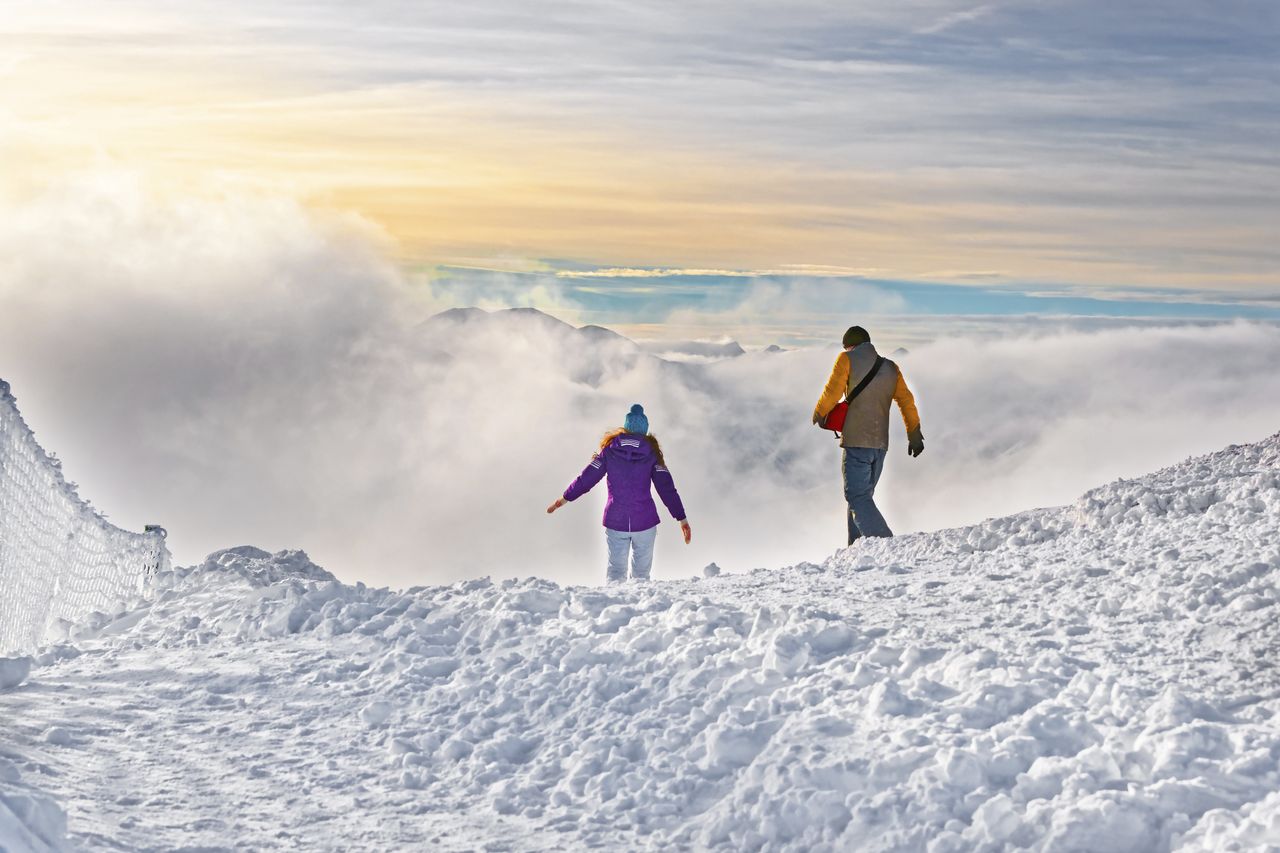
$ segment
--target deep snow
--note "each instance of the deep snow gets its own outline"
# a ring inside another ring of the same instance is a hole
[[[1280,435],[1088,492],[1070,507],[1036,510],[964,528],[861,544],[815,565],[644,585],[564,588],[538,579],[393,591],[340,584],[300,553],[235,548],[158,577],[145,597],[89,620],[37,655],[27,680],[0,693],[0,848],[59,849],[65,844],[90,849],[384,849],[1079,850],[1280,850],[1280,610]]]

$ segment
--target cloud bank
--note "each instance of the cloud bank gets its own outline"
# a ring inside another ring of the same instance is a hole
[[[820,347],[699,362],[672,362],[603,329],[582,330],[534,311],[458,312],[429,320],[446,303],[466,304],[466,292],[438,292],[401,276],[364,223],[320,218],[290,203],[255,197],[158,200],[127,178],[72,183],[5,210],[0,218],[0,367],[42,443],[60,454],[85,495],[127,527],[164,523],[179,562],[192,562],[215,548],[247,542],[270,548],[301,547],[344,579],[401,586],[473,577],[542,575],[566,582],[599,582],[604,558],[599,493],[549,518],[543,510],[588,460],[601,433],[619,423],[631,402],[644,403],[691,514],[695,544],[683,547],[668,521],[658,542],[657,577],[693,574],[712,560],[731,571],[821,558],[844,543],[836,442],[809,424],[809,413],[838,350]],[[897,425],[882,491],[887,515],[899,532],[964,523],[1033,506],[1066,502],[1091,486],[1280,429],[1280,333],[1273,325],[1242,324],[1048,331],[1003,338],[955,335],[914,348],[901,364],[920,402],[927,450],[911,461]]]

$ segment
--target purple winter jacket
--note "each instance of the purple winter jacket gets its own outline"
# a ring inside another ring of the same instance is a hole
[[[607,476],[608,497],[605,506],[603,521],[605,528],[621,531],[643,531],[655,526],[660,521],[650,486],[654,486],[672,516],[678,521],[684,520],[686,515],[672,476],[666,467],[657,463],[655,451],[643,435],[624,434],[617,437],[598,453],[563,493],[566,501],[573,501],[585,494],[603,478]]]

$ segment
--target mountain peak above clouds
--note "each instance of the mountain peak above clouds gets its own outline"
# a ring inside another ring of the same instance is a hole
[[[489,316],[489,311],[476,307],[456,307],[442,311],[427,318],[423,324],[458,323],[476,321]]]
[[[519,320],[542,324],[543,326],[560,329],[574,330],[571,324],[559,318],[533,307],[514,307],[496,310],[490,313],[492,317],[499,318],[518,318]]]
[[[709,361],[736,358],[745,354],[745,350],[737,341],[667,340],[647,340],[640,345],[644,350],[663,359],[676,361],[695,360]]]
[[[577,331],[584,336],[592,339],[616,341],[635,345],[635,342],[625,336],[606,327],[590,324],[578,327]]]
[[[605,337],[630,342],[626,337],[604,327],[592,325],[577,327],[553,315],[532,307],[505,308],[491,311],[476,307],[463,307],[444,310],[427,318],[422,324],[423,328],[455,327],[461,325],[498,328],[523,328],[545,330],[555,334],[570,335],[578,333],[585,337],[597,339]]]
[[[589,346],[617,346],[622,352],[638,354],[644,353],[664,361],[713,361],[740,357],[747,352],[736,340],[709,341],[649,340],[637,342],[607,327],[593,324],[577,327],[541,310],[527,307],[503,309],[492,311],[471,307],[448,309],[430,317],[421,324],[422,328],[434,333],[447,335],[464,329],[473,332],[479,330],[502,330],[509,333],[523,329],[551,333],[557,340],[586,342]],[[771,352],[784,351],[775,345]],[[447,347],[447,340],[435,344]]]
[[[607,328],[593,325],[578,327],[535,308],[512,308],[489,311],[477,308],[448,309],[420,323],[424,346],[435,352],[444,353],[447,358],[437,358],[438,363],[448,365],[457,353],[493,351],[517,343],[531,348],[564,369],[570,380],[597,388],[607,377],[631,369],[644,354],[635,342]]]

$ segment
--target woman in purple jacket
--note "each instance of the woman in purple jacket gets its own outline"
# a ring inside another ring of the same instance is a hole
[[[650,490],[653,485],[671,514],[680,524],[686,545],[691,541],[691,529],[672,477],[665,465],[661,449],[656,438],[648,434],[648,421],[641,405],[635,403],[625,418],[624,427],[605,434],[599,451],[582,472],[546,511],[550,513],[585,494],[603,478],[607,478],[608,495],[603,517],[609,553],[607,577],[610,582],[626,580],[629,551],[631,558],[631,578],[643,580],[649,579],[659,516]]]

